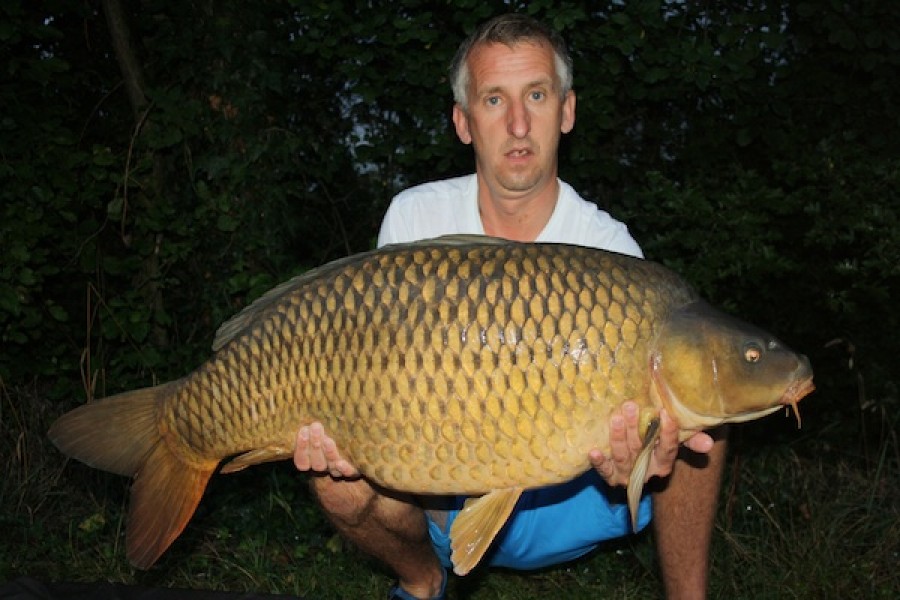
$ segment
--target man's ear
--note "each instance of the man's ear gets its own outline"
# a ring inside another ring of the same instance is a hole
[[[574,128],[576,108],[576,96],[574,91],[570,89],[567,93],[563,101],[562,106],[561,133],[566,134],[568,133]]]
[[[457,103],[453,107],[452,118],[457,135],[461,142],[468,145],[472,142],[472,137],[469,129],[468,118],[463,108]]]

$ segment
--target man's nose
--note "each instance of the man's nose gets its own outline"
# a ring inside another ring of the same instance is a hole
[[[520,101],[511,102],[507,117],[508,119],[508,131],[510,135],[519,138],[524,138],[530,131],[530,115],[524,103]]]

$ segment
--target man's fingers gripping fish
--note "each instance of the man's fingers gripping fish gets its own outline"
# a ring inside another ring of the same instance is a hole
[[[336,261],[281,284],[220,328],[211,358],[183,379],[85,404],[62,416],[50,429],[50,438],[65,453],[99,469],[134,477],[127,526],[127,556],[135,566],[148,569],[178,536],[194,512],[211,475],[225,458],[224,473],[291,456],[298,427],[319,420],[344,454],[370,480],[388,488],[420,494],[473,495],[451,529],[454,569],[464,575],[479,561],[512,510],[522,490],[565,482],[588,470],[590,449],[608,450],[610,413],[628,399],[639,403],[650,433],[628,488],[628,503],[634,516],[655,437],[651,425],[663,406],[678,423],[682,439],[703,428],[761,417],[786,404],[792,406],[813,389],[810,364],[768,334],[712,309],[673,273],[658,264],[599,250],[566,245],[513,243],[490,238],[457,237],[393,246]]]

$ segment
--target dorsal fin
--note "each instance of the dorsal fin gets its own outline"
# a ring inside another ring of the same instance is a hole
[[[387,248],[398,246],[453,246],[476,245],[504,245],[521,243],[501,238],[479,234],[467,234],[448,234],[435,238],[417,241],[407,244],[397,244],[384,247]]]
[[[340,258],[305,272],[275,286],[218,327],[212,346],[214,352],[222,348],[246,329],[259,313],[276,304],[284,297],[306,283],[332,272],[338,271],[355,262],[361,262],[373,254],[397,251],[406,251],[424,247],[480,245],[500,245],[512,243],[507,240],[487,236],[471,234],[453,234],[431,239],[388,245],[376,250],[355,254]]]
[[[217,330],[212,346],[214,352],[219,350],[226,345],[246,329],[259,313],[276,304],[285,296],[306,283],[332,271],[341,269],[347,264],[360,259],[363,255],[357,254],[333,261],[300,274],[277,285],[255,300],[222,324]]]

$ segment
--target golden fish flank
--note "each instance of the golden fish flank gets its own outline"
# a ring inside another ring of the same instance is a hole
[[[735,348],[765,334],[720,318],[675,275],[655,263],[575,246],[511,243],[488,239],[454,238],[388,248],[343,259],[283,283],[220,328],[213,358],[181,380],[85,405],[61,417],[49,435],[63,451],[96,467],[135,476],[128,525],[128,558],[139,567],[150,566],[186,525],[219,461],[236,456],[221,469],[225,474],[259,462],[291,457],[297,428],[319,419],[347,457],[371,480],[390,488],[424,494],[487,494],[469,503],[451,530],[456,572],[467,573],[487,549],[522,490],[570,480],[589,468],[588,450],[608,447],[608,414],[627,399],[642,405],[642,422],[650,423],[663,405],[677,418],[684,434],[715,423],[756,418],[787,402],[793,404],[812,389],[809,362],[767,338],[760,342],[768,370],[728,365],[742,360]],[[649,453],[640,460],[628,490],[629,506],[637,506]],[[716,379],[694,375],[717,363]]]
[[[530,372],[534,381],[563,382],[571,389],[578,381],[573,361],[546,361],[546,354],[565,352],[566,341],[557,336],[551,318],[545,314],[543,299],[534,295],[533,288],[548,289],[546,272],[536,279],[522,278],[516,270],[506,268],[506,287],[510,292],[500,298],[495,290],[504,287],[491,279],[497,272],[496,261],[487,261],[479,266],[481,276],[465,287],[465,296],[446,295],[436,309],[426,310],[424,306],[434,293],[435,284],[420,280],[424,273],[404,263],[398,265],[404,272],[400,293],[404,295],[405,283],[431,292],[422,294],[421,302],[407,299],[409,318],[381,348],[359,347],[351,340],[349,353],[334,368],[332,375],[335,383],[345,383],[345,373],[355,374],[366,370],[353,359],[358,356],[371,356],[392,351],[386,361],[392,368],[382,386],[370,390],[367,399],[356,397],[357,388],[347,384],[343,389],[326,389],[323,395],[334,394],[348,398],[348,406],[373,404],[376,421],[367,423],[369,427],[384,426],[387,439],[394,443],[416,443],[418,435],[413,430],[409,439],[399,439],[390,419],[418,420],[415,405],[404,406],[400,401],[414,393],[420,397],[434,397],[438,388],[448,400],[433,406],[445,408],[450,420],[433,439],[452,445],[441,449],[440,455],[456,456],[466,462],[472,453],[466,439],[459,436],[458,423],[468,413],[474,421],[482,421],[485,413],[494,421],[484,434],[490,443],[512,443],[523,431],[530,432],[530,424],[536,415],[521,415],[515,400],[525,389],[524,383],[529,372],[519,367],[509,346],[500,343],[508,337],[515,341],[519,338],[532,345],[532,353],[520,352],[518,358],[530,366],[550,365],[541,373]],[[410,473],[401,473],[404,465],[384,465],[374,475],[388,485],[409,484]],[[432,345],[425,343],[425,331],[434,322],[445,322],[452,321],[466,326],[444,340],[440,331],[432,329]],[[364,461],[366,456],[378,456],[362,437],[354,436],[347,442],[352,459]],[[501,329],[503,322],[491,321],[491,313],[510,319],[509,332]],[[425,365],[440,365],[450,367],[450,377],[446,379],[444,370],[435,370],[433,375]],[[556,412],[557,426],[568,426],[567,412]],[[560,400],[574,405],[575,394],[566,389]],[[533,263],[527,260],[522,263],[522,273],[536,273]],[[561,305],[558,295],[549,295],[547,304]],[[449,262],[439,263],[437,270],[449,272]],[[473,482],[477,486],[495,487],[496,482]],[[484,300],[494,295],[493,312]],[[438,427],[426,427],[425,438],[435,432]],[[417,444],[426,457],[433,456],[430,450]],[[419,256],[414,265],[431,264]],[[393,323],[404,319],[399,313],[391,316]],[[554,394],[544,393],[545,400],[554,401]],[[453,308],[459,308],[463,319],[452,313]],[[507,454],[523,451],[514,445]],[[476,431],[471,424],[461,432]],[[559,348],[553,349],[547,340],[554,341]],[[581,346],[580,339],[569,345]],[[384,469],[398,471],[392,474]]]

